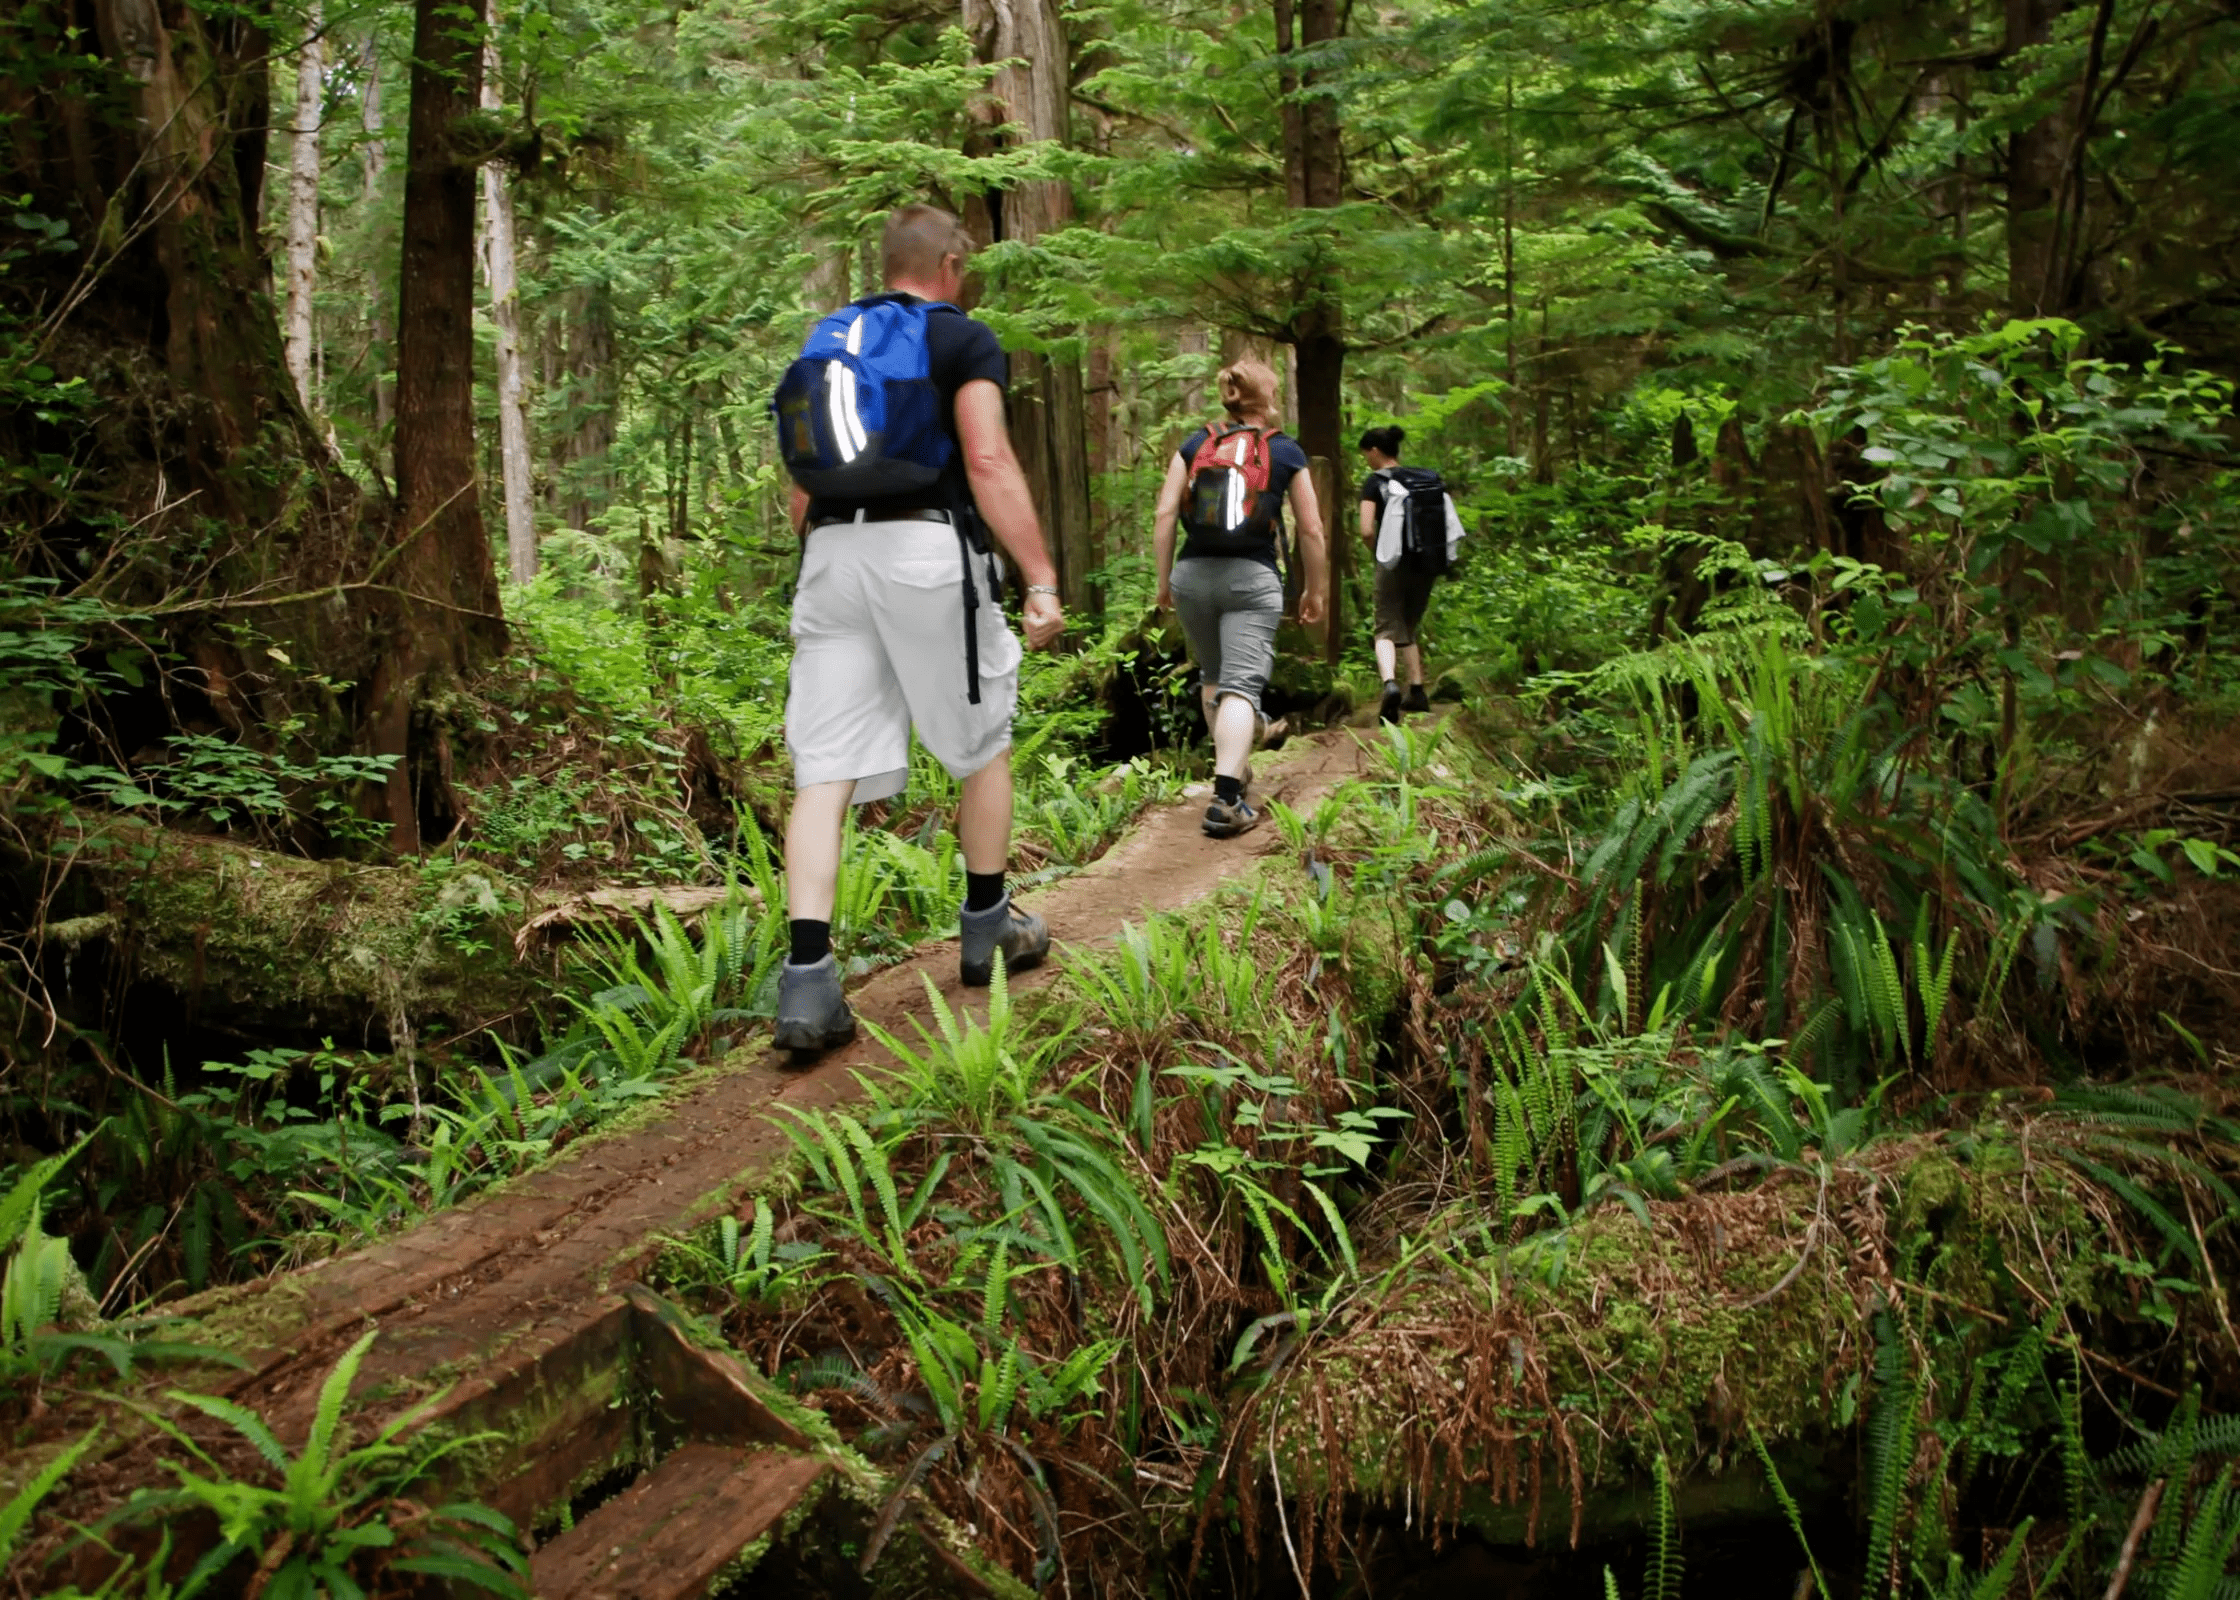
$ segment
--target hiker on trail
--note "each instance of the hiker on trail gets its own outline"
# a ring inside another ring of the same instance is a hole
[[[889,215],[883,241],[885,291],[838,310],[819,322],[773,399],[781,455],[793,477],[792,518],[804,542],[790,629],[795,642],[784,726],[797,789],[784,843],[791,949],[781,975],[774,1043],[799,1057],[847,1042],[856,1031],[829,942],[847,806],[900,795],[907,783],[911,729],[961,786],[956,826],[966,870],[967,893],[960,915],[962,982],[988,985],[998,950],[1012,972],[1039,963],[1050,945],[1043,919],[1014,908],[1005,884],[1014,801],[1010,750],[1021,650],[1002,613],[989,532],[1024,580],[1023,626],[1030,648],[1047,648],[1064,629],[1054,570],[1005,422],[1006,358],[993,332],[958,308],[971,244],[953,215],[917,204]]]
[[[1370,428],[1358,443],[1371,469],[1361,486],[1360,530],[1377,561],[1374,596],[1374,651],[1383,689],[1379,715],[1383,722],[1398,722],[1405,713],[1429,711],[1419,633],[1434,584],[1450,570],[1462,527],[1450,496],[1436,471],[1401,465],[1402,427]],[[1403,695],[1399,669],[1405,666],[1406,688]]]
[[[1284,604],[1284,585],[1278,564],[1287,496],[1296,520],[1305,570],[1298,620],[1309,627],[1323,619],[1327,594],[1326,543],[1305,452],[1275,425],[1275,374],[1262,363],[1246,359],[1219,373],[1219,391],[1227,420],[1192,432],[1178,447],[1156,504],[1154,537],[1159,607],[1177,611],[1202,678],[1202,700],[1215,751],[1214,797],[1206,812],[1202,831],[1215,838],[1239,835],[1261,819],[1246,795],[1250,755],[1265,726],[1261,706]],[[1177,561],[1173,542],[1178,517],[1187,536]]]

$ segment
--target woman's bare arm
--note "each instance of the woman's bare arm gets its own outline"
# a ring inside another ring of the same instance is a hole
[[[1304,569],[1303,583],[1298,615],[1301,624],[1311,626],[1320,622],[1325,614],[1329,588],[1329,565],[1326,533],[1310,473],[1301,471],[1291,479],[1289,498],[1299,536],[1299,547]]]
[[[1162,609],[1172,606],[1171,580],[1176,526],[1187,480],[1188,467],[1178,453],[1172,458],[1155,507],[1154,542],[1155,569],[1157,580],[1157,603]]]

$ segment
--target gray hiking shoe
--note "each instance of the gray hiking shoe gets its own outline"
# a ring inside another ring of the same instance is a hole
[[[829,953],[818,962],[801,967],[788,962],[781,969],[777,1012],[773,1037],[775,1047],[790,1051],[798,1065],[831,1048],[850,1042],[856,1036],[856,1020],[843,994],[835,957]]]
[[[1258,824],[1262,815],[1244,797],[1230,803],[1217,797],[1208,805],[1202,825],[1203,831],[1208,837],[1227,838],[1242,834]]]
[[[1007,974],[1013,975],[1039,964],[1048,952],[1051,938],[1042,917],[1016,909],[1008,892],[996,905],[982,910],[960,909],[960,980],[967,987],[985,987],[992,981],[994,954],[1001,948]]]

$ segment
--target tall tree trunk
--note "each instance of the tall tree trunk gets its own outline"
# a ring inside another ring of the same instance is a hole
[[[525,584],[535,578],[538,562],[532,468],[526,406],[526,372],[521,348],[516,263],[515,217],[507,171],[502,163],[492,162],[482,168],[484,215],[483,256],[495,337],[494,350],[508,562],[513,582]],[[484,110],[500,109],[499,63],[494,43],[486,50],[480,102]]]
[[[476,154],[459,148],[460,124],[479,104],[484,26],[484,0],[416,0],[400,286],[396,455],[398,513],[390,552],[397,596],[390,638],[373,688],[373,751],[396,758],[386,788],[393,850],[417,853],[422,833],[410,738],[413,707],[430,672],[469,670],[504,647],[495,572],[476,490],[473,393]]]
[[[361,47],[361,113],[364,202],[370,212],[380,204],[387,166],[382,107],[379,34],[370,30]],[[395,386],[392,374],[394,329],[388,285],[376,270],[370,297],[369,328],[372,357],[374,417],[377,432],[388,430],[394,418]]]
[[[1200,360],[1190,363],[1180,401],[1180,409],[1184,415],[1195,416],[1209,407],[1207,380],[1211,375],[1210,362]],[[1205,357],[1210,355],[1212,346],[1208,331],[1203,325],[1192,324],[1181,329],[1177,336],[1177,355],[1184,357]],[[1178,432],[1170,443],[1178,443],[1185,434]]]
[[[1342,199],[1344,173],[1336,109],[1319,70],[1293,68],[1285,58],[1333,43],[1340,35],[1341,14],[1337,0],[1274,0],[1279,80],[1286,88],[1284,145],[1287,195],[1294,210],[1323,210],[1337,207]],[[1338,258],[1334,246],[1323,249],[1306,274],[1291,318],[1290,339],[1297,356],[1298,390],[1295,400],[1298,437],[1308,456],[1342,461],[1342,377],[1346,351]],[[1344,640],[1344,600],[1355,540],[1344,536],[1336,505],[1322,507],[1332,569],[1325,649],[1328,660],[1337,661]]]
[[[320,0],[311,0],[306,13],[307,35],[297,55],[295,109],[291,130],[288,199],[285,362],[299,399],[307,411],[315,408],[312,376],[313,310],[320,203],[320,135],[324,81],[324,54]]]
[[[268,724],[300,712],[298,738],[323,752],[347,749],[350,730],[330,690],[297,694],[300,673],[363,684],[373,666],[359,580],[373,547],[357,486],[335,466],[290,383],[259,214],[271,116],[270,41],[250,11],[175,0],[24,0],[8,17],[18,39],[57,38],[80,28],[74,51],[0,72],[0,183],[30,211],[67,220],[77,250],[19,255],[0,282],[0,306],[48,339],[42,356],[94,396],[96,424],[70,435],[75,467],[66,486],[37,473],[0,474],[0,524],[19,531],[18,560],[127,605],[163,602],[148,628],[153,647],[184,666],[135,691],[116,690],[109,710],[163,732],[205,715],[251,742],[269,745]],[[0,460],[22,462],[56,446],[55,423],[0,406]],[[318,602],[283,603],[279,596],[318,590]],[[107,560],[130,529],[129,560]]]
[[[1094,564],[1090,523],[1086,393],[1079,360],[1026,353],[1013,358],[1014,391],[1010,419],[1016,447],[1042,517],[1057,566],[1061,601],[1070,609],[1091,610],[1098,602],[1087,581]],[[1066,141],[1069,129],[1071,56],[1057,0],[965,0],[964,22],[982,62],[1003,63],[991,82],[1007,122],[1017,125],[1027,142]],[[1066,182],[1035,180],[1013,185],[992,208],[996,238],[1032,242],[1073,222],[1075,197]]]
[[[845,247],[814,240],[810,244],[812,261],[803,278],[803,298],[813,314],[821,315],[849,302],[849,253]]]
[[[1113,336],[1109,327],[1092,330],[1088,359],[1086,396],[1089,408],[1087,437],[1088,463],[1092,477],[1116,471],[1120,460],[1117,449],[1115,404],[1117,393]]]
[[[94,11],[105,54],[130,82],[144,135],[140,186],[120,213],[127,226],[151,220],[165,362],[173,390],[191,407],[189,456],[207,476],[201,513],[221,518],[250,507],[237,497],[254,493],[229,467],[236,453],[249,449],[270,410],[270,381],[281,369],[259,218],[269,119],[264,37],[243,12],[208,18],[182,0],[100,0]],[[102,219],[91,218],[80,237],[96,237]],[[311,437],[299,411],[299,441]]]
[[[615,437],[615,354],[610,292],[604,283],[582,287],[568,295],[564,431],[557,444],[563,521],[570,527],[588,530],[612,499],[612,472],[609,456]]]
[[[1516,194],[1513,74],[1504,81],[1503,162],[1503,206],[1501,240],[1505,384],[1503,413],[1505,453],[1513,458],[1517,452],[1516,406],[1518,386],[1515,227],[1517,211]]]
[[[2064,108],[2057,104],[2035,121],[2018,129],[2010,136],[2007,169],[2008,310],[2017,318],[2060,314],[2066,298],[2056,281],[2059,232],[2055,203],[2070,131]],[[2066,9],[2062,0],[2006,0],[2004,55],[2011,58],[2015,52],[2050,41],[2056,18]]]

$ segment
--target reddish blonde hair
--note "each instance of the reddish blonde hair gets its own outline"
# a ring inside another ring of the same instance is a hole
[[[1266,364],[1249,358],[1239,360],[1221,369],[1218,376],[1219,395],[1224,408],[1232,418],[1259,417],[1272,423],[1276,420],[1277,381],[1274,372]]]

